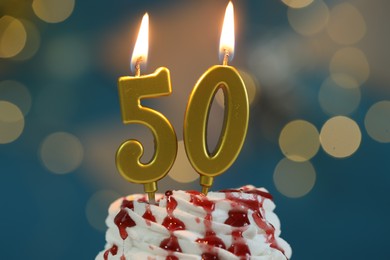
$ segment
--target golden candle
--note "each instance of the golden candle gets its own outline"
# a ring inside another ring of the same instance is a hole
[[[245,139],[248,125],[249,115],[249,104],[246,89],[243,81],[236,69],[228,65],[229,57],[231,60],[234,49],[234,16],[232,3],[230,2],[226,10],[223,28],[221,33],[220,50],[223,57],[223,65],[214,66],[207,70],[201,77],[196,84],[191,94],[187,107],[184,123],[184,139],[186,152],[190,162],[196,171],[201,175],[200,179],[200,183],[202,187],[202,192],[206,195],[213,182],[215,177],[225,172],[234,162],[239,154]],[[225,104],[225,113],[223,127],[221,136],[217,146],[214,152],[209,152],[206,144],[207,124],[211,105],[215,95],[219,89],[223,89]]]
[[[141,105],[141,98],[151,98],[169,95],[172,91],[169,70],[163,67],[157,69],[153,74],[140,76],[141,64],[146,62],[148,47],[148,15],[145,13],[134,50],[131,63],[135,71],[135,77],[125,76],[118,79],[118,87],[123,124],[128,124],[135,123],[142,124],[149,128],[153,134],[154,138],[155,150],[153,157],[148,163],[144,164],[139,160],[143,154],[143,146],[139,141],[131,139],[124,142],[119,148],[116,155],[116,163],[119,173],[128,181],[135,183],[139,183],[144,185],[144,190],[148,195],[150,201],[154,201],[155,192],[157,191],[157,181],[164,177],[168,172],[172,166],[175,160],[177,152],[177,139],[173,127],[164,115],[157,111]]]

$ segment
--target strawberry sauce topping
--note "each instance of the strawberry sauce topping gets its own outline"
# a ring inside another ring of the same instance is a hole
[[[195,220],[197,224],[203,222],[205,231],[204,236],[195,240],[203,251],[201,256],[203,260],[219,260],[218,251],[222,249],[227,250],[240,258],[240,260],[248,259],[251,254],[250,250],[246,243],[243,234],[250,223],[248,216],[249,213],[258,227],[265,231],[266,240],[272,248],[279,250],[284,253],[283,249],[278,246],[275,236],[275,229],[264,217],[263,203],[266,198],[272,200],[272,196],[267,192],[248,187],[244,187],[237,190],[221,190],[225,195],[226,199],[230,202],[231,208],[228,213],[228,216],[224,223],[232,227],[231,236],[232,240],[231,244],[227,246],[221,238],[217,236],[212,226],[213,220],[212,214],[215,209],[215,202],[208,199],[208,197],[197,191],[187,191],[190,197],[190,201],[194,206],[201,207],[207,215],[202,219],[196,216]],[[172,191],[166,191],[165,196],[167,202],[166,207],[167,216],[163,220],[161,224],[169,231],[169,237],[163,239],[158,247],[169,251],[166,260],[179,260],[175,253],[182,252],[179,241],[175,234],[175,231],[186,230],[185,224],[179,219],[175,217],[174,212],[178,205]],[[117,226],[121,237],[124,241],[128,236],[126,229],[137,225],[128,213],[128,209],[134,211],[134,202],[123,199],[119,213],[115,217],[114,222]],[[150,205],[144,197],[137,201],[145,203],[145,211],[142,217],[148,226],[152,226],[152,222],[156,223],[156,219],[152,212]],[[116,255],[118,250],[118,246],[114,245],[104,252],[104,259],[107,260],[109,255]]]
[[[167,228],[170,233],[170,237],[163,240],[160,244],[160,248],[170,251],[168,257],[167,255],[166,260],[172,260],[179,259],[173,255],[173,252],[182,252],[178,239],[174,234],[174,231],[181,230],[185,230],[185,224],[179,219],[174,217],[173,213],[177,206],[177,202],[172,196],[172,191],[167,191],[165,194],[167,198],[167,206],[166,204],[167,217],[164,218],[162,225]]]
[[[244,240],[242,235],[242,231],[239,229],[238,229],[232,232],[233,241],[232,244],[229,248],[228,251],[234,254],[235,255],[240,257],[240,260],[244,260],[249,258],[247,257],[250,256],[250,251]]]
[[[152,213],[150,206],[150,204],[146,204],[146,210],[142,217],[146,220],[146,223],[149,227],[151,224],[151,222],[156,222],[155,216]]]
[[[204,253],[200,256],[203,257],[200,259],[205,260],[219,260],[219,259],[217,254],[208,253]]]
[[[202,259],[218,259],[218,255],[216,249],[219,248],[226,249],[226,246],[221,238],[218,237],[212,228],[212,213],[215,208],[215,202],[211,201],[203,194],[199,192],[195,191],[187,191],[190,195],[190,202],[197,206],[201,207],[205,210],[206,214],[203,222],[205,227],[205,236],[196,240],[197,243],[203,244],[202,248],[204,253],[202,255]]]
[[[259,228],[263,229],[266,233],[266,240],[270,245],[272,247],[284,253],[284,250],[280,247],[278,245],[275,238],[275,228],[271,224],[266,221],[260,211],[263,210],[263,203],[266,197],[267,198],[272,200],[272,197],[269,193],[255,189],[242,189],[238,190],[225,190],[220,192],[226,192],[226,198],[232,201],[232,205],[233,209],[228,212],[229,217],[224,223],[232,226],[239,227],[248,225],[250,223],[248,217],[248,209],[251,209],[253,212],[252,216],[255,222]],[[244,193],[253,195],[249,199],[245,199],[238,197],[238,192]],[[234,231],[232,234],[233,238],[239,238],[239,236],[234,236]],[[241,249],[237,251],[245,252],[245,249]],[[229,251],[232,252],[231,248],[230,246]],[[237,253],[234,253],[238,256],[241,256]]]
[[[109,253],[111,253],[111,255],[115,256],[117,254],[118,248],[116,245],[114,245],[109,249],[107,249],[104,253],[103,258],[104,256],[104,260],[107,260],[108,258]]]
[[[242,227],[250,224],[250,222],[247,215],[247,211],[239,210],[230,210],[228,213],[228,218],[225,222],[225,224],[235,227]]]
[[[136,224],[130,216],[129,216],[127,211],[125,210],[127,209],[121,209],[119,213],[116,216],[114,220],[114,222],[117,226],[118,227],[121,238],[124,240],[128,237],[128,232],[127,234],[126,228],[135,226]]]
[[[172,234],[171,235],[170,237],[165,239],[160,243],[160,247],[166,250],[177,252],[182,252],[182,250],[178,242],[178,241],[177,237]]]

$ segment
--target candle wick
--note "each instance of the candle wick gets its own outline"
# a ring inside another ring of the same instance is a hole
[[[229,50],[225,48],[224,51],[223,65],[226,66],[228,65],[229,57]]]
[[[140,76],[141,72],[140,65],[143,59],[141,55],[140,57],[137,58],[135,65],[135,76],[138,77]]]

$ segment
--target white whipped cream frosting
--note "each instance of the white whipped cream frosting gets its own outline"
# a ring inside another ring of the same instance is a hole
[[[132,195],[116,200],[109,208],[109,214],[106,220],[107,227],[105,250],[97,255],[96,260],[110,259],[157,260],[201,260],[203,256],[215,256],[208,259],[235,259],[240,260],[244,259],[259,260],[283,260],[291,258],[292,250],[288,243],[280,237],[280,222],[274,211],[275,205],[270,196],[262,196],[258,194],[270,194],[264,189],[248,185],[236,190],[225,192],[209,192],[206,198],[204,195],[183,191],[172,191],[168,196],[161,194],[156,195],[156,206],[145,203],[145,195]],[[164,221],[169,216],[180,220],[186,227],[182,230],[169,230],[163,225]],[[205,238],[211,229],[223,243],[225,248],[208,245],[204,242],[198,240]],[[121,209],[133,225],[124,229],[121,233],[115,220]],[[229,251],[233,244],[238,242],[246,244],[249,254],[238,256]],[[236,216],[231,212],[244,211],[245,225],[238,223],[239,226],[225,224],[229,219]],[[160,247],[162,241],[173,237],[177,239],[179,250],[171,251]],[[121,207],[124,200],[133,201],[133,210],[127,207]],[[143,218],[145,212],[151,213],[155,218],[156,222]],[[250,203],[258,203],[259,209],[254,211],[253,207],[248,208],[246,201]],[[174,209],[168,209],[173,198],[175,205]],[[202,204],[213,205],[212,211],[209,207],[202,207]],[[261,216],[261,221],[256,221],[255,216]],[[265,225],[272,228],[271,233],[269,228],[264,228]],[[127,237],[123,240],[123,231]],[[194,200],[201,201],[201,203],[194,202]]]

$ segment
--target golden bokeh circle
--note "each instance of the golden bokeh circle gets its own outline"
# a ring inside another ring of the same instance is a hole
[[[355,121],[347,117],[343,116],[335,116],[337,117],[330,118],[323,126],[320,133],[320,139],[321,145],[325,152],[334,157],[339,158],[344,158],[352,155],[360,146],[362,137],[361,132],[359,127]]]
[[[279,192],[288,197],[293,198],[297,198],[302,197],[309,193],[315,185],[316,179],[316,172],[313,166],[310,161],[302,162],[298,162],[292,161],[284,157],[278,164],[275,169],[273,176],[273,180],[276,187]]]
[[[390,101],[386,100],[378,102],[371,106],[366,115],[364,122],[366,130],[370,137],[379,142],[384,143],[390,143]]]
[[[358,88],[360,85],[358,81],[350,75],[349,75],[342,73],[334,73],[330,76],[334,82],[337,83],[338,86],[349,89]]]
[[[84,154],[84,150],[82,145],[79,139],[75,136],[71,134],[64,132],[56,132],[46,137],[42,143],[40,150],[40,157],[44,165],[47,169],[53,173],[59,174],[63,174],[71,172],[77,169],[80,165],[83,159]]]
[[[291,122],[290,122],[283,128],[279,137],[279,144],[280,148],[285,156],[289,159],[293,161],[301,162],[309,160],[316,155],[318,151],[320,146],[319,137],[319,133],[315,126],[307,121],[301,120],[296,120]]]
[[[17,54],[16,56],[12,57],[13,60],[22,61],[28,60],[29,59],[33,57],[37,52],[40,46],[41,42],[40,32],[39,31],[37,27],[31,22],[27,20],[21,19],[20,20],[23,24],[27,35],[27,39],[24,47],[22,51]]]
[[[323,83],[320,88],[319,94],[318,96],[320,104],[322,108],[327,114],[334,115],[347,115],[352,113],[359,106],[361,98],[361,93],[359,88],[353,88],[349,87],[345,88],[340,86],[334,81],[332,77],[328,77]]]
[[[347,47],[339,50],[335,53],[331,59],[330,64],[330,69],[331,75],[341,75],[339,74],[347,75],[353,79],[354,79],[361,85],[368,79],[370,72],[369,64],[367,60],[366,55],[360,49],[353,47]],[[334,76],[334,80],[339,83],[340,79]]]
[[[21,52],[25,46],[27,38],[27,34],[23,23],[19,20],[11,16],[6,15],[0,18],[0,58],[10,58],[15,56]]]
[[[239,73],[244,82],[246,89],[248,97],[248,101],[251,106],[252,104],[257,97],[258,95],[259,89],[258,91],[259,86],[257,81],[253,75],[245,71],[239,69]],[[224,106],[224,97],[223,92],[224,91],[220,90],[216,93],[215,98],[216,100],[218,105],[223,108]]]
[[[75,0],[33,0],[32,7],[35,14],[42,20],[48,23],[58,23],[63,21],[67,19],[72,13],[74,9],[75,4]]]
[[[313,3],[306,7],[301,9],[289,8],[287,12],[288,20],[291,26],[294,30],[300,34],[305,36],[312,35],[316,34],[322,31],[325,27],[328,21],[329,17],[329,9],[327,5],[321,0],[317,0],[313,2]]]
[[[282,2],[286,5],[291,8],[302,8],[306,7],[312,3],[313,3],[313,0],[282,0]]]
[[[10,102],[6,101],[0,101],[0,144],[5,144],[10,143],[18,139],[22,133],[25,125],[24,117],[22,111],[14,104]]]
[[[327,30],[328,34],[333,41],[339,44],[343,44],[348,45],[354,44],[360,41],[364,36],[366,34],[367,28],[365,21],[362,15],[357,8],[353,5],[349,3],[342,3],[332,8],[330,14],[330,18],[327,26]]]
[[[178,140],[178,149],[176,159],[173,166],[172,167],[168,174],[169,177],[174,180],[180,183],[187,183],[192,182],[199,178],[199,174],[194,170],[190,163],[188,159],[185,150],[184,143],[181,139],[179,142]]]
[[[24,115],[27,115],[30,110],[32,102],[32,98],[29,89],[21,83],[17,81],[11,80],[0,81],[0,98],[3,100],[8,101],[18,106]]]
[[[108,190],[102,190],[93,194],[89,199],[86,205],[85,213],[88,223],[94,228],[102,232],[106,231],[107,227],[105,224],[105,220],[108,215],[108,210],[111,203],[112,203],[120,197],[120,195],[114,191]]]

